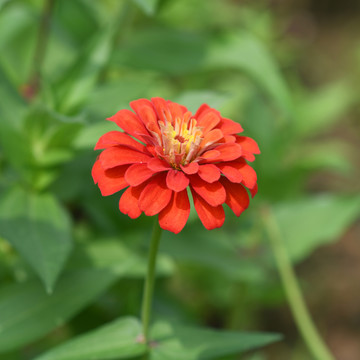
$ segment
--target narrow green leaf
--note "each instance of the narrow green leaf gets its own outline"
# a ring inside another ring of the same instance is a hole
[[[240,33],[232,33],[215,39],[209,44],[208,53],[206,57],[204,66],[208,68],[216,68],[227,69],[229,68],[238,69],[244,72],[258,83],[270,96],[277,105],[282,110],[288,115],[292,115],[293,109],[292,98],[285,82],[271,55],[261,41],[249,33],[243,31]]]
[[[139,342],[139,338],[142,330],[140,321],[132,317],[125,317],[112,322],[95,330],[78,337],[59,346],[36,358],[35,360],[95,360],[126,359],[143,354],[146,350],[145,344]]]
[[[158,3],[159,0],[133,0],[133,2],[137,4],[144,12],[145,14],[149,15],[153,15],[155,14]]]
[[[0,235],[11,243],[19,252],[22,256],[32,267],[40,277],[44,283],[48,291],[51,291],[57,278],[61,271],[70,252],[72,244],[70,220],[67,213],[62,208],[51,194],[38,194],[27,192],[19,188],[15,188],[4,196],[0,202]]]
[[[16,349],[33,341],[43,336],[50,331],[61,325],[87,305],[103,292],[117,279],[118,275],[108,270],[92,269],[70,272],[61,278],[54,292],[50,295],[46,293],[37,281],[30,281],[26,283],[12,285],[6,288],[0,289],[0,352],[5,352]]]
[[[217,331],[208,329],[194,328],[185,326],[172,325],[168,323],[162,322],[155,324],[152,330],[152,337],[155,341],[155,345],[151,350],[151,360],[196,360],[215,359],[221,356],[243,353],[247,351],[265,346],[281,339],[281,335],[277,334],[227,331]]]
[[[337,240],[354,220],[360,215],[360,197],[356,196],[351,198],[331,195],[314,197],[290,203],[284,203],[277,205],[274,209],[274,214],[278,223],[289,254],[294,261],[299,261],[307,256],[319,246],[330,243]]]

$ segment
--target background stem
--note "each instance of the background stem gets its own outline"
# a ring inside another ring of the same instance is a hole
[[[148,261],[148,267],[144,286],[144,290],[142,306],[142,315],[143,333],[146,343],[149,343],[149,326],[150,322],[153,292],[155,275],[156,261],[159,244],[161,236],[162,230],[159,225],[156,218],[154,225],[150,245]]]
[[[315,359],[320,360],[334,360],[333,356],[323,341],[312,320],[304,300],[294,271],[281,237],[280,231],[276,222],[269,208],[263,208],[262,210],[265,226],[272,248],[275,257],[276,263],[291,310],[298,328],[309,350]]]

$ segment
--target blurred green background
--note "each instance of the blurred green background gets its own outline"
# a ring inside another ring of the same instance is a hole
[[[121,316],[139,314],[149,235],[153,220],[145,217],[132,220],[118,212],[118,194],[103,199],[89,173],[96,156],[93,147],[103,133],[116,128],[104,120],[137,98],[159,96],[181,103],[193,111],[204,102],[220,110],[223,115],[241,123],[247,135],[256,139],[262,152],[254,163],[259,179],[259,192],[246,212],[238,219],[228,210],[224,228],[208,232],[204,229],[193,211],[185,230],[178,235],[163,233],[154,304],[154,316],[184,323],[230,330],[268,331],[284,334],[283,340],[260,351],[223,358],[254,360],[311,359],[296,328],[278,276],[260,212],[265,203],[271,209],[296,270],[310,311],[322,335],[338,360],[360,360],[360,222],[359,168],[360,114],[360,3],[356,0],[344,2],[333,0],[237,0],[103,0],[0,0],[0,357],[4,360],[28,360],[60,343]]]

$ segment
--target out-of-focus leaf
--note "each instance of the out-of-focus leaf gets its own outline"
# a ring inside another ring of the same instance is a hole
[[[236,280],[250,279],[254,282],[262,280],[264,271],[260,264],[245,258],[233,240],[234,232],[230,235],[221,229],[211,232],[204,232],[202,228],[188,227],[175,237],[170,233],[164,233],[164,241],[161,242],[160,246],[163,251],[171,256],[176,260],[186,263],[195,264],[208,267],[229,277]]]
[[[64,112],[69,111],[77,107],[84,102],[96,83],[100,73],[104,68],[108,61],[112,49],[116,27],[111,21],[107,27],[98,32],[92,40],[88,48],[82,53],[64,76],[61,81],[54,85],[60,99],[60,107]]]
[[[277,220],[282,235],[290,256],[295,261],[299,261],[307,256],[314,250],[321,245],[328,244],[338,239],[344,232],[360,214],[360,196],[349,198],[331,195],[323,196],[318,196],[289,203],[278,204],[274,209],[274,214]]]
[[[266,346],[281,339],[281,335],[277,334],[262,333],[219,331],[175,325],[164,322],[161,322],[154,325],[151,334],[152,338],[156,341],[157,345],[151,349],[150,360],[196,360],[215,359],[221,356],[243,353],[250,350]]]
[[[350,153],[346,148],[346,144],[332,141],[333,142],[322,142],[315,144],[303,144],[301,154],[298,153],[295,159],[291,159],[292,166],[297,166],[303,169],[311,170],[328,169],[336,171],[340,173],[349,173],[352,166],[346,153]]]
[[[85,265],[89,266],[90,265],[99,268],[108,269],[116,273],[120,273],[127,277],[142,277],[146,274],[147,268],[147,254],[140,256],[124,245],[124,241],[128,238],[134,241],[138,236],[142,237],[143,235],[136,232],[131,232],[128,234],[124,234],[122,237],[123,242],[120,242],[119,239],[100,239],[97,241],[86,245],[87,246],[77,250],[71,260],[69,266],[76,268]],[[167,255],[159,254],[157,261],[157,275],[165,276],[173,273],[174,269],[174,265],[172,260]],[[126,273],[124,273],[124,268],[123,264],[129,262],[128,259],[131,259],[131,263],[129,263],[126,269]]]
[[[141,324],[138,319],[131,317],[124,317],[116,320],[95,330],[78,337],[59,346],[36,358],[36,360],[94,360],[127,359],[146,353],[146,345],[138,340],[142,332]]]
[[[0,233],[2,237],[6,239],[13,245],[32,267],[41,278],[50,293],[61,271],[70,252],[72,244],[70,220],[67,213],[61,207],[56,200],[51,194],[38,194],[25,191],[19,188],[15,188],[0,200]]]
[[[212,91],[205,90],[203,91],[187,91],[181,94],[174,99],[174,101],[179,103],[187,107],[191,112],[195,113],[198,108],[204,103],[206,103],[210,106],[214,108],[218,109],[232,97],[228,94],[223,94]]]
[[[82,309],[92,302],[112,284],[116,281],[118,275],[107,270],[93,269],[85,269],[87,270],[75,271],[64,275],[59,281],[55,291],[50,295],[46,293],[37,281],[31,281],[20,284],[16,284],[0,289],[0,352],[2,353],[15,349],[32,342],[64,323]]]
[[[0,13],[0,62],[6,73],[18,87],[25,82],[29,73],[33,55],[33,50],[35,43],[37,26],[38,22],[32,5],[27,2],[10,1]]]
[[[315,134],[329,127],[345,113],[357,100],[357,95],[353,88],[347,83],[342,81],[337,83],[331,84],[306,97],[299,102],[298,109],[298,120],[295,125],[298,133],[302,135]]]
[[[137,4],[147,15],[153,15],[155,14],[158,3],[159,0],[133,0],[133,2]]]
[[[192,73],[200,68],[203,63],[208,39],[204,36],[193,33],[161,28],[157,29],[148,28],[146,31],[137,31],[120,49],[116,51],[112,60],[116,65],[121,64],[132,68],[152,70],[175,75],[179,75],[187,73]]]
[[[213,39],[208,48],[208,52],[204,64],[205,68],[238,69],[244,72],[248,75],[262,87],[270,96],[280,109],[284,111],[286,115],[293,115],[293,109],[292,98],[286,84],[277,67],[275,62],[266,48],[258,39],[249,33],[245,32],[235,33],[227,34],[221,37]]]

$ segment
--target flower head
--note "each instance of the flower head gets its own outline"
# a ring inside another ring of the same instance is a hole
[[[107,196],[126,188],[120,199],[119,205],[120,211],[132,218],[138,218],[142,212],[149,216],[158,215],[161,228],[177,233],[184,228],[190,213],[190,204],[187,190],[189,186],[193,198],[195,210],[206,229],[214,229],[222,226],[225,219],[223,204],[227,204],[237,217],[249,206],[249,197],[246,186],[253,197],[257,191],[257,177],[255,171],[247,162],[255,159],[254,154],[260,153],[257,143],[251,138],[237,135],[244,130],[238,123],[221,116],[219,112],[203,103],[194,115],[183,106],[160,98],[152,98],[151,100],[141,99],[129,103],[134,112],[127,110],[121,110],[107,120],[115,122],[123,131],[111,131],[103,135],[96,144],[95,150],[103,149],[93,166],[92,173],[94,181],[100,188],[102,195]]]

